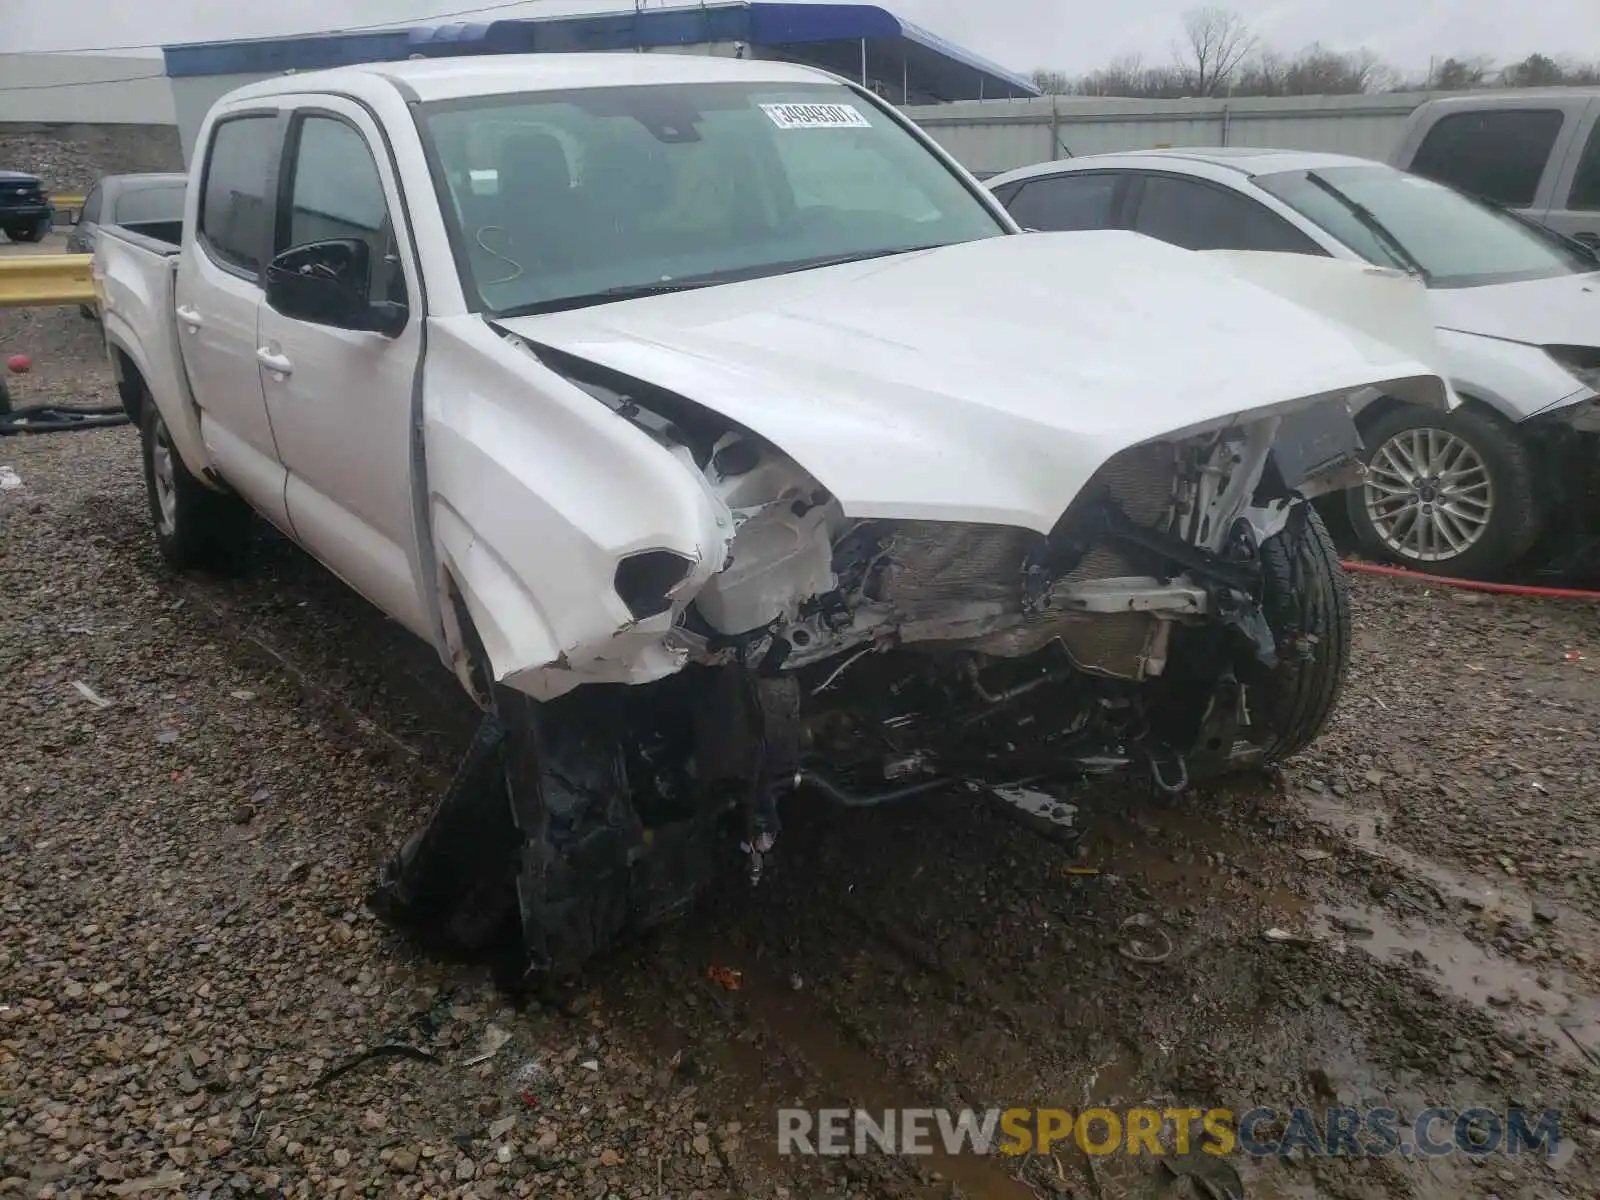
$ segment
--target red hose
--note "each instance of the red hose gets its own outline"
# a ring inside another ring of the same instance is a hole
[[[1504,584],[1431,575],[1426,573],[1368,563],[1344,560],[1341,564],[1347,571],[1421,581],[1470,590],[1520,596],[1600,601],[1600,591],[1568,588]]]

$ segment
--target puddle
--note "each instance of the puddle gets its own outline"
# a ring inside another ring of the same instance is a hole
[[[1570,977],[1557,970],[1539,971],[1486,950],[1454,932],[1432,926],[1404,927],[1382,909],[1319,906],[1315,912],[1323,934],[1339,943],[1358,948],[1385,962],[1400,963],[1423,971],[1449,993],[1480,1008],[1498,1012],[1503,1020],[1552,1041],[1558,1055],[1587,1059],[1591,1066],[1600,1066],[1600,1001],[1571,986]]]
[[[1378,832],[1380,813],[1349,808],[1331,796],[1306,793],[1297,798],[1308,818],[1363,852],[1432,887],[1445,900],[1532,925],[1534,902],[1527,890],[1514,882],[1475,875],[1424,857],[1384,839]],[[1600,960],[1600,937],[1593,932],[1594,922],[1587,914],[1556,902],[1543,902],[1553,913],[1562,941]]]

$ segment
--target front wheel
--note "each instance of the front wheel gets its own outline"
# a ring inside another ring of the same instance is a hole
[[[1424,573],[1482,579],[1500,574],[1529,551],[1541,532],[1532,457],[1516,428],[1490,414],[1464,407],[1445,413],[1403,405],[1383,415],[1363,433],[1369,447],[1366,482],[1347,492],[1348,513],[1357,542],[1366,553]]]
[[[1277,665],[1270,670],[1262,666],[1255,678],[1246,679],[1252,715],[1249,738],[1265,763],[1288,758],[1309,746],[1326,729],[1344,685],[1351,651],[1351,616],[1346,577],[1332,539],[1319,514],[1310,504],[1301,504],[1291,513],[1288,526],[1260,546],[1262,574],[1261,608],[1276,641]]]
[[[13,240],[34,243],[42,241],[51,229],[51,223],[44,218],[30,225],[20,227],[14,232],[7,232]]]
[[[1283,529],[1259,545],[1260,582],[1256,602],[1272,643],[1274,666],[1265,665],[1255,645],[1247,647],[1237,631],[1214,626],[1181,626],[1173,632],[1172,655],[1155,689],[1148,713],[1157,745],[1185,750],[1175,771],[1192,782],[1208,781],[1291,757],[1313,743],[1327,727],[1344,686],[1351,650],[1351,615],[1346,576],[1322,517],[1311,504],[1298,504],[1290,513]]]
[[[185,466],[173,443],[169,431],[153,400],[146,394],[142,408],[141,447],[148,502],[160,554],[169,565],[180,571],[202,566],[233,572],[242,566],[250,539],[250,511],[236,496],[220,493],[203,485]]]

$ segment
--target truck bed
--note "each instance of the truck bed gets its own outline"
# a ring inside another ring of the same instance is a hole
[[[132,244],[163,255],[176,254],[181,248],[183,228],[181,220],[150,220],[100,226],[100,232],[122,237]]]
[[[136,425],[141,424],[146,404],[158,405],[177,451],[191,471],[200,476],[206,463],[197,414],[190,393],[177,330],[174,289],[182,236],[182,221],[149,221],[126,225],[110,224],[98,229],[92,271],[109,356],[124,407]]]

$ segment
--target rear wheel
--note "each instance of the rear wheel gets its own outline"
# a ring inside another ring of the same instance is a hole
[[[1348,513],[1358,544],[1368,554],[1426,573],[1475,578],[1499,575],[1524,555],[1539,537],[1541,522],[1535,491],[1533,460],[1517,429],[1492,414],[1466,407],[1445,413],[1403,405],[1383,415],[1366,430],[1368,478],[1364,484],[1347,492]]]
[[[174,445],[169,431],[154,402],[146,394],[142,405],[141,446],[148,501],[159,550],[167,564],[181,571],[201,566],[232,571],[242,568],[250,540],[250,512],[239,498],[207,488],[186,468]]]

